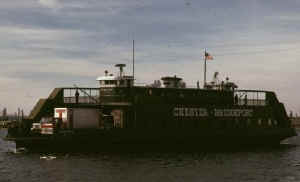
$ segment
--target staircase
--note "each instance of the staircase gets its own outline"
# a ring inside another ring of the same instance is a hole
[[[60,88],[55,88],[51,93],[48,98],[51,99],[55,99],[59,93],[64,89]]]
[[[57,100],[55,99],[61,100],[61,98],[59,98],[62,90],[64,90],[61,88],[55,88],[51,93],[47,99],[39,99],[39,100],[34,107],[31,112],[28,118],[31,120],[35,121],[39,121],[41,118],[43,113],[48,111],[50,107],[51,109],[52,101]]]

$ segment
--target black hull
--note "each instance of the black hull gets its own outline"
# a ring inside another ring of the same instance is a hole
[[[19,148],[23,147],[29,150],[36,151],[44,151],[48,152],[53,151],[123,151],[133,152],[138,151],[204,151],[213,149],[214,150],[227,150],[263,146],[270,146],[279,145],[281,141],[289,137],[296,136],[296,131],[292,128],[284,128],[272,129],[248,129],[228,130],[212,131],[186,130],[183,134],[182,130],[162,131],[138,130],[140,131],[131,130],[91,131],[79,132],[75,134],[55,135],[47,137],[25,137],[7,138],[7,140],[11,140],[16,142],[16,147]]]

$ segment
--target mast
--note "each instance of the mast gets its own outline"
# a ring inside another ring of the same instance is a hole
[[[133,40],[133,84],[134,86],[134,82],[135,78],[134,79],[135,75],[135,73],[134,70],[135,72],[134,68],[135,62],[134,57],[135,57],[134,53],[135,49],[134,44],[134,38]]]
[[[204,83],[203,88],[205,88],[206,84],[206,53],[207,55],[206,50],[205,48],[204,55]]]

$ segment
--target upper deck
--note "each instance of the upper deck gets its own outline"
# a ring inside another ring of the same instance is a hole
[[[120,68],[120,73],[116,76],[109,74],[105,70],[105,76],[98,77],[97,80],[100,84],[99,91],[99,103],[105,104],[112,103],[159,103],[182,104],[199,104],[231,105],[265,106],[278,100],[273,92],[258,90],[238,90],[236,85],[227,78],[226,81],[219,82],[216,77],[213,81],[205,85],[203,89],[200,89],[198,83],[196,88],[187,88],[185,83],[182,78],[176,76],[166,76],[161,78],[163,85],[159,80],[155,80],[153,84],[142,86],[135,86],[133,76],[128,76],[124,75],[123,70],[124,65],[122,64],[115,65]]]

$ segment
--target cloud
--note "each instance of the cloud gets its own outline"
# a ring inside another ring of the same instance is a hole
[[[127,63],[126,73],[131,73],[132,45],[132,38],[136,41],[136,71],[139,82],[150,82],[163,76],[175,74],[184,78],[188,85],[195,85],[196,80],[203,81],[203,51],[205,47],[216,57],[208,66],[208,78],[211,78],[214,71],[219,71],[224,77],[229,76],[233,81],[237,81],[241,88],[260,88],[270,90],[276,90],[277,94],[286,104],[288,108],[300,112],[300,101],[295,101],[296,95],[295,90],[300,89],[296,86],[300,56],[298,52],[299,42],[299,4],[293,0],[289,0],[284,2],[277,0],[271,2],[263,1],[242,1],[230,0],[225,2],[217,0],[206,1],[186,0],[113,0],[31,0],[25,1],[12,0],[1,3],[0,12],[0,18],[1,58],[0,67],[5,68],[0,74],[0,84],[5,86],[8,90],[15,90],[10,94],[26,96],[12,85],[16,83],[36,99],[47,96],[53,87],[71,85],[75,82],[80,85],[97,85],[94,79],[106,70],[114,71],[113,65],[117,63]],[[10,106],[10,110],[17,107],[18,103],[23,102],[21,96],[18,101],[9,103],[5,98],[11,93],[5,92],[6,96],[0,95],[0,99]],[[31,105],[26,105],[26,110],[30,110],[34,100]]]
[[[59,8],[60,6],[60,4],[58,0],[38,0],[39,3],[44,6],[48,8]]]

